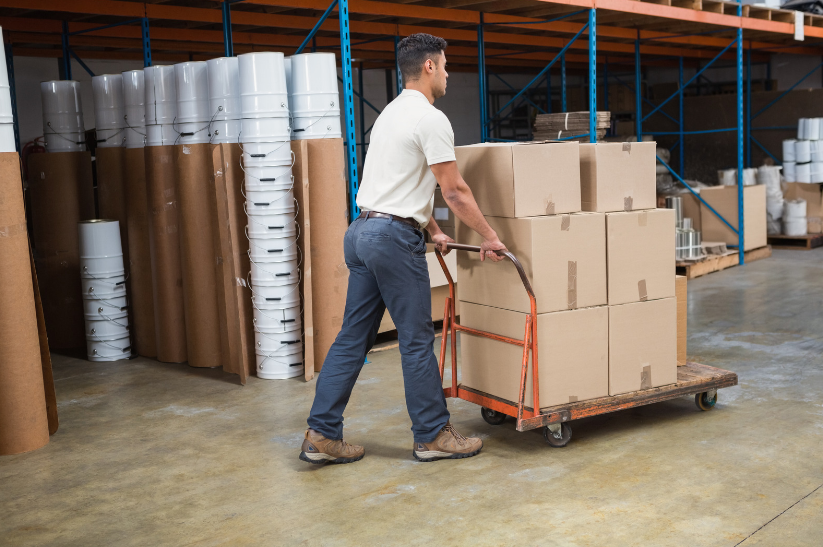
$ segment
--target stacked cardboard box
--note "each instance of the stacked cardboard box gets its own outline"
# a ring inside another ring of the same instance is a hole
[[[522,264],[536,294],[541,406],[546,407],[660,386],[676,382],[677,350],[677,322],[673,268],[674,226],[673,211],[655,209],[655,143],[578,144],[572,143],[530,143],[526,144],[485,144],[456,148],[458,165],[492,228]],[[456,260],[462,325],[522,340],[530,302],[516,271],[508,261],[480,263],[478,254],[460,252]],[[470,387],[513,402],[518,399],[522,348],[468,335],[462,337],[462,383]],[[481,236],[457,221],[457,242],[479,245]],[[531,405],[531,378],[526,389],[526,405]]]

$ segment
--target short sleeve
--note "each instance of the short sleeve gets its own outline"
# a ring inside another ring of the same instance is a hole
[[[417,124],[414,134],[415,140],[422,150],[428,165],[436,164],[456,160],[454,149],[454,135],[450,122],[444,113],[436,109],[425,115]]]

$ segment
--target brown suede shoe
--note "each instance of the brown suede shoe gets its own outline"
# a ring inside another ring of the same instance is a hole
[[[334,463],[350,463],[358,461],[364,457],[365,451],[363,447],[349,444],[342,440],[331,440],[326,438],[319,433],[311,429],[308,429],[303,442],[299,459],[314,464],[322,464],[327,462]]]
[[[418,460],[424,462],[429,462],[441,459],[458,459],[471,457],[479,453],[483,445],[481,439],[475,437],[467,438],[457,432],[451,424],[447,423],[438,434],[434,441],[430,443],[414,443],[413,455]]]

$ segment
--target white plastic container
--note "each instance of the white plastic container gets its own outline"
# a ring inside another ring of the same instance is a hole
[[[189,122],[187,123],[179,123],[175,124],[175,128],[179,133],[179,137],[176,144],[187,144],[210,143],[209,126],[208,122]]]
[[[263,215],[257,216],[248,216],[248,223],[246,229],[247,236],[250,238],[265,237],[288,237],[297,235],[296,212],[287,212],[289,213]]]
[[[11,100],[10,86],[0,86],[0,124],[4,124],[13,123],[13,112]],[[5,72],[4,65],[0,68],[0,72]]]
[[[285,56],[284,59],[285,76],[286,82],[287,91],[289,96],[291,102],[292,90],[291,79],[292,69],[291,56]]]
[[[810,166],[810,183],[823,183],[823,162],[814,162],[814,161],[809,164]]]
[[[145,125],[164,124],[171,124],[177,116],[177,99],[174,66],[161,65],[144,68],[145,106]]]
[[[265,267],[262,263],[292,261],[298,258],[299,250],[296,239],[293,235],[292,237],[281,238],[249,238],[249,258]]]
[[[259,262],[251,261],[251,277],[252,287],[259,285],[279,283],[286,284],[291,284],[299,282],[299,263],[297,258],[292,260],[280,262]]]
[[[289,118],[245,118],[241,120],[241,131],[240,142],[244,143],[268,143],[289,141],[291,137]]]
[[[797,163],[796,166],[796,181],[802,183],[811,183],[811,163]]]
[[[44,144],[47,152],[73,152],[86,150],[85,137],[85,133],[81,132],[69,133],[57,133],[44,131]]]
[[[332,116],[294,117],[292,125],[292,136],[293,140],[300,140],[330,138],[341,138],[342,134],[341,122],[339,114]]]
[[[783,226],[783,234],[789,236],[803,236],[807,235],[807,219],[805,218],[785,218],[782,220]]]
[[[278,308],[253,308],[253,320],[256,331],[269,334],[287,332],[302,329],[300,309],[300,305],[288,306],[285,305]]]
[[[6,68],[5,48],[0,49],[0,68],[3,68],[0,71],[0,87],[4,86],[7,87],[11,84],[8,79],[8,74]],[[0,39],[2,39],[3,35],[2,29],[0,26]]]
[[[94,102],[95,120],[95,127],[98,131],[106,129],[119,129],[124,127],[125,117],[124,89],[121,74],[106,74],[92,77],[92,86]]]
[[[237,57],[224,57],[207,60],[208,71],[210,112],[210,119],[219,120],[235,120],[241,118],[239,83],[239,62]]]
[[[16,152],[16,148],[13,124],[3,123],[0,126],[0,152]]]
[[[249,287],[252,293],[252,300],[255,307],[263,309],[276,305],[291,306],[299,305],[300,301],[299,287],[298,283],[283,285],[276,285],[260,284]]]
[[[796,158],[795,153],[795,147],[796,139],[788,139],[782,141],[782,154],[784,162],[795,162]]]
[[[87,340],[107,340],[128,337],[129,335],[128,312],[121,312],[106,319],[87,319],[85,322]]]
[[[83,122],[82,106],[79,83],[71,80],[46,81],[40,83],[44,132],[67,133],[83,133],[85,130]]]
[[[293,159],[291,150],[290,141],[275,142],[247,143],[242,145],[243,155],[243,168],[258,166],[272,166],[293,165]]]
[[[209,96],[208,65],[203,61],[181,63],[174,65],[177,95],[177,123],[198,122],[208,122],[213,114],[211,110]]]
[[[84,313],[86,320],[93,319],[108,319],[128,310],[127,298],[125,296],[113,297],[104,297],[83,298]]]
[[[797,140],[803,140],[807,139],[808,131],[807,126],[808,118],[800,118],[798,121],[798,127]]]
[[[245,192],[246,194],[246,201],[245,210],[248,215],[262,215],[286,213],[295,211],[295,199],[291,188],[283,189],[262,190],[247,187]]]
[[[242,118],[289,117],[288,90],[286,83],[284,56],[281,52],[254,52],[238,56],[239,64],[241,110]]]
[[[245,178],[244,182],[246,191],[250,191],[256,188],[265,189],[282,189],[293,188],[294,183],[293,179],[292,166],[288,165],[266,166],[249,166],[243,167]]]
[[[83,298],[90,298],[103,297],[108,298],[120,296],[126,296],[126,278],[124,274],[114,276],[105,278],[95,278],[81,277],[82,294]]]
[[[266,333],[258,331],[255,335],[255,351],[267,355],[271,354],[280,355],[294,354],[302,350],[302,331],[295,328],[295,330],[277,333]]]
[[[130,358],[131,354],[131,348],[129,336],[127,335],[120,338],[112,340],[87,340],[88,359],[91,361],[111,361],[126,360]]]
[[[171,123],[167,124],[159,125],[149,125],[145,126],[146,134],[146,138],[145,140],[146,146],[160,146],[177,144],[179,134]]]
[[[240,138],[241,122],[239,119],[231,119],[229,120],[216,120],[211,123],[209,130],[211,134],[210,137],[210,142],[214,144],[223,143],[238,143]]]
[[[815,141],[810,141],[810,160],[813,162],[819,162],[823,161],[823,140],[819,140]]]
[[[796,200],[788,200],[784,201],[784,205],[783,218],[801,218],[805,219],[807,215],[807,208],[806,201],[802,199],[798,199]]]
[[[84,258],[118,256],[122,256],[122,245],[120,235],[120,228],[118,220],[96,219],[83,221],[78,222],[78,230],[80,259]]]
[[[718,170],[718,181],[720,185],[725,186],[732,186],[737,184],[737,169],[727,169],[723,170]]]
[[[303,375],[304,371],[302,351],[298,354],[281,356],[275,355],[268,356],[260,355],[256,355],[257,367],[257,376],[262,379],[287,379]]]
[[[124,102],[124,106],[144,106],[145,102],[145,89],[144,70],[138,70],[126,71],[121,73],[122,78]],[[137,120],[131,120],[136,123]]]
[[[302,113],[333,112],[339,113],[339,96],[336,61],[334,53],[303,53],[291,57],[290,98],[291,110],[294,116],[298,116]]]
[[[798,140],[795,144],[795,161],[799,164],[806,163],[811,161],[810,150],[810,142],[807,140]]]
[[[810,140],[816,140],[820,139],[821,129],[821,118],[808,118],[806,124],[806,138]]]
[[[142,148],[146,146],[146,130],[145,126],[139,126],[135,127],[129,127],[124,130],[125,138],[125,148]]]
[[[783,162],[783,176],[787,182],[797,182],[796,175],[796,162]]]
[[[125,146],[126,136],[129,129],[125,128],[120,128],[118,129],[99,129],[96,131],[97,143],[97,148],[121,147]]]

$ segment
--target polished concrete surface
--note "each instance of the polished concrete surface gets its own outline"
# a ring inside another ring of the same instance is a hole
[[[366,446],[366,459],[351,465],[311,467],[297,458],[315,383],[251,380],[242,388],[231,374],[143,360],[105,364],[54,356],[61,427],[48,446],[32,453],[0,458],[0,545],[330,545],[519,545],[766,546],[821,545],[823,534],[823,487],[823,415],[823,249],[811,252],[776,251],[772,258],[689,281],[689,347],[692,359],[738,372],[741,385],[721,391],[716,409],[700,413],[690,397],[572,423],[574,440],[565,449],[548,448],[539,431],[517,433],[511,421],[496,427],[485,424],[476,405],[451,400],[452,420],[462,433],[481,435],[486,446],[477,458],[421,464],[411,457],[410,422],[405,410],[398,350],[372,354],[359,379],[346,414],[346,439]]]

